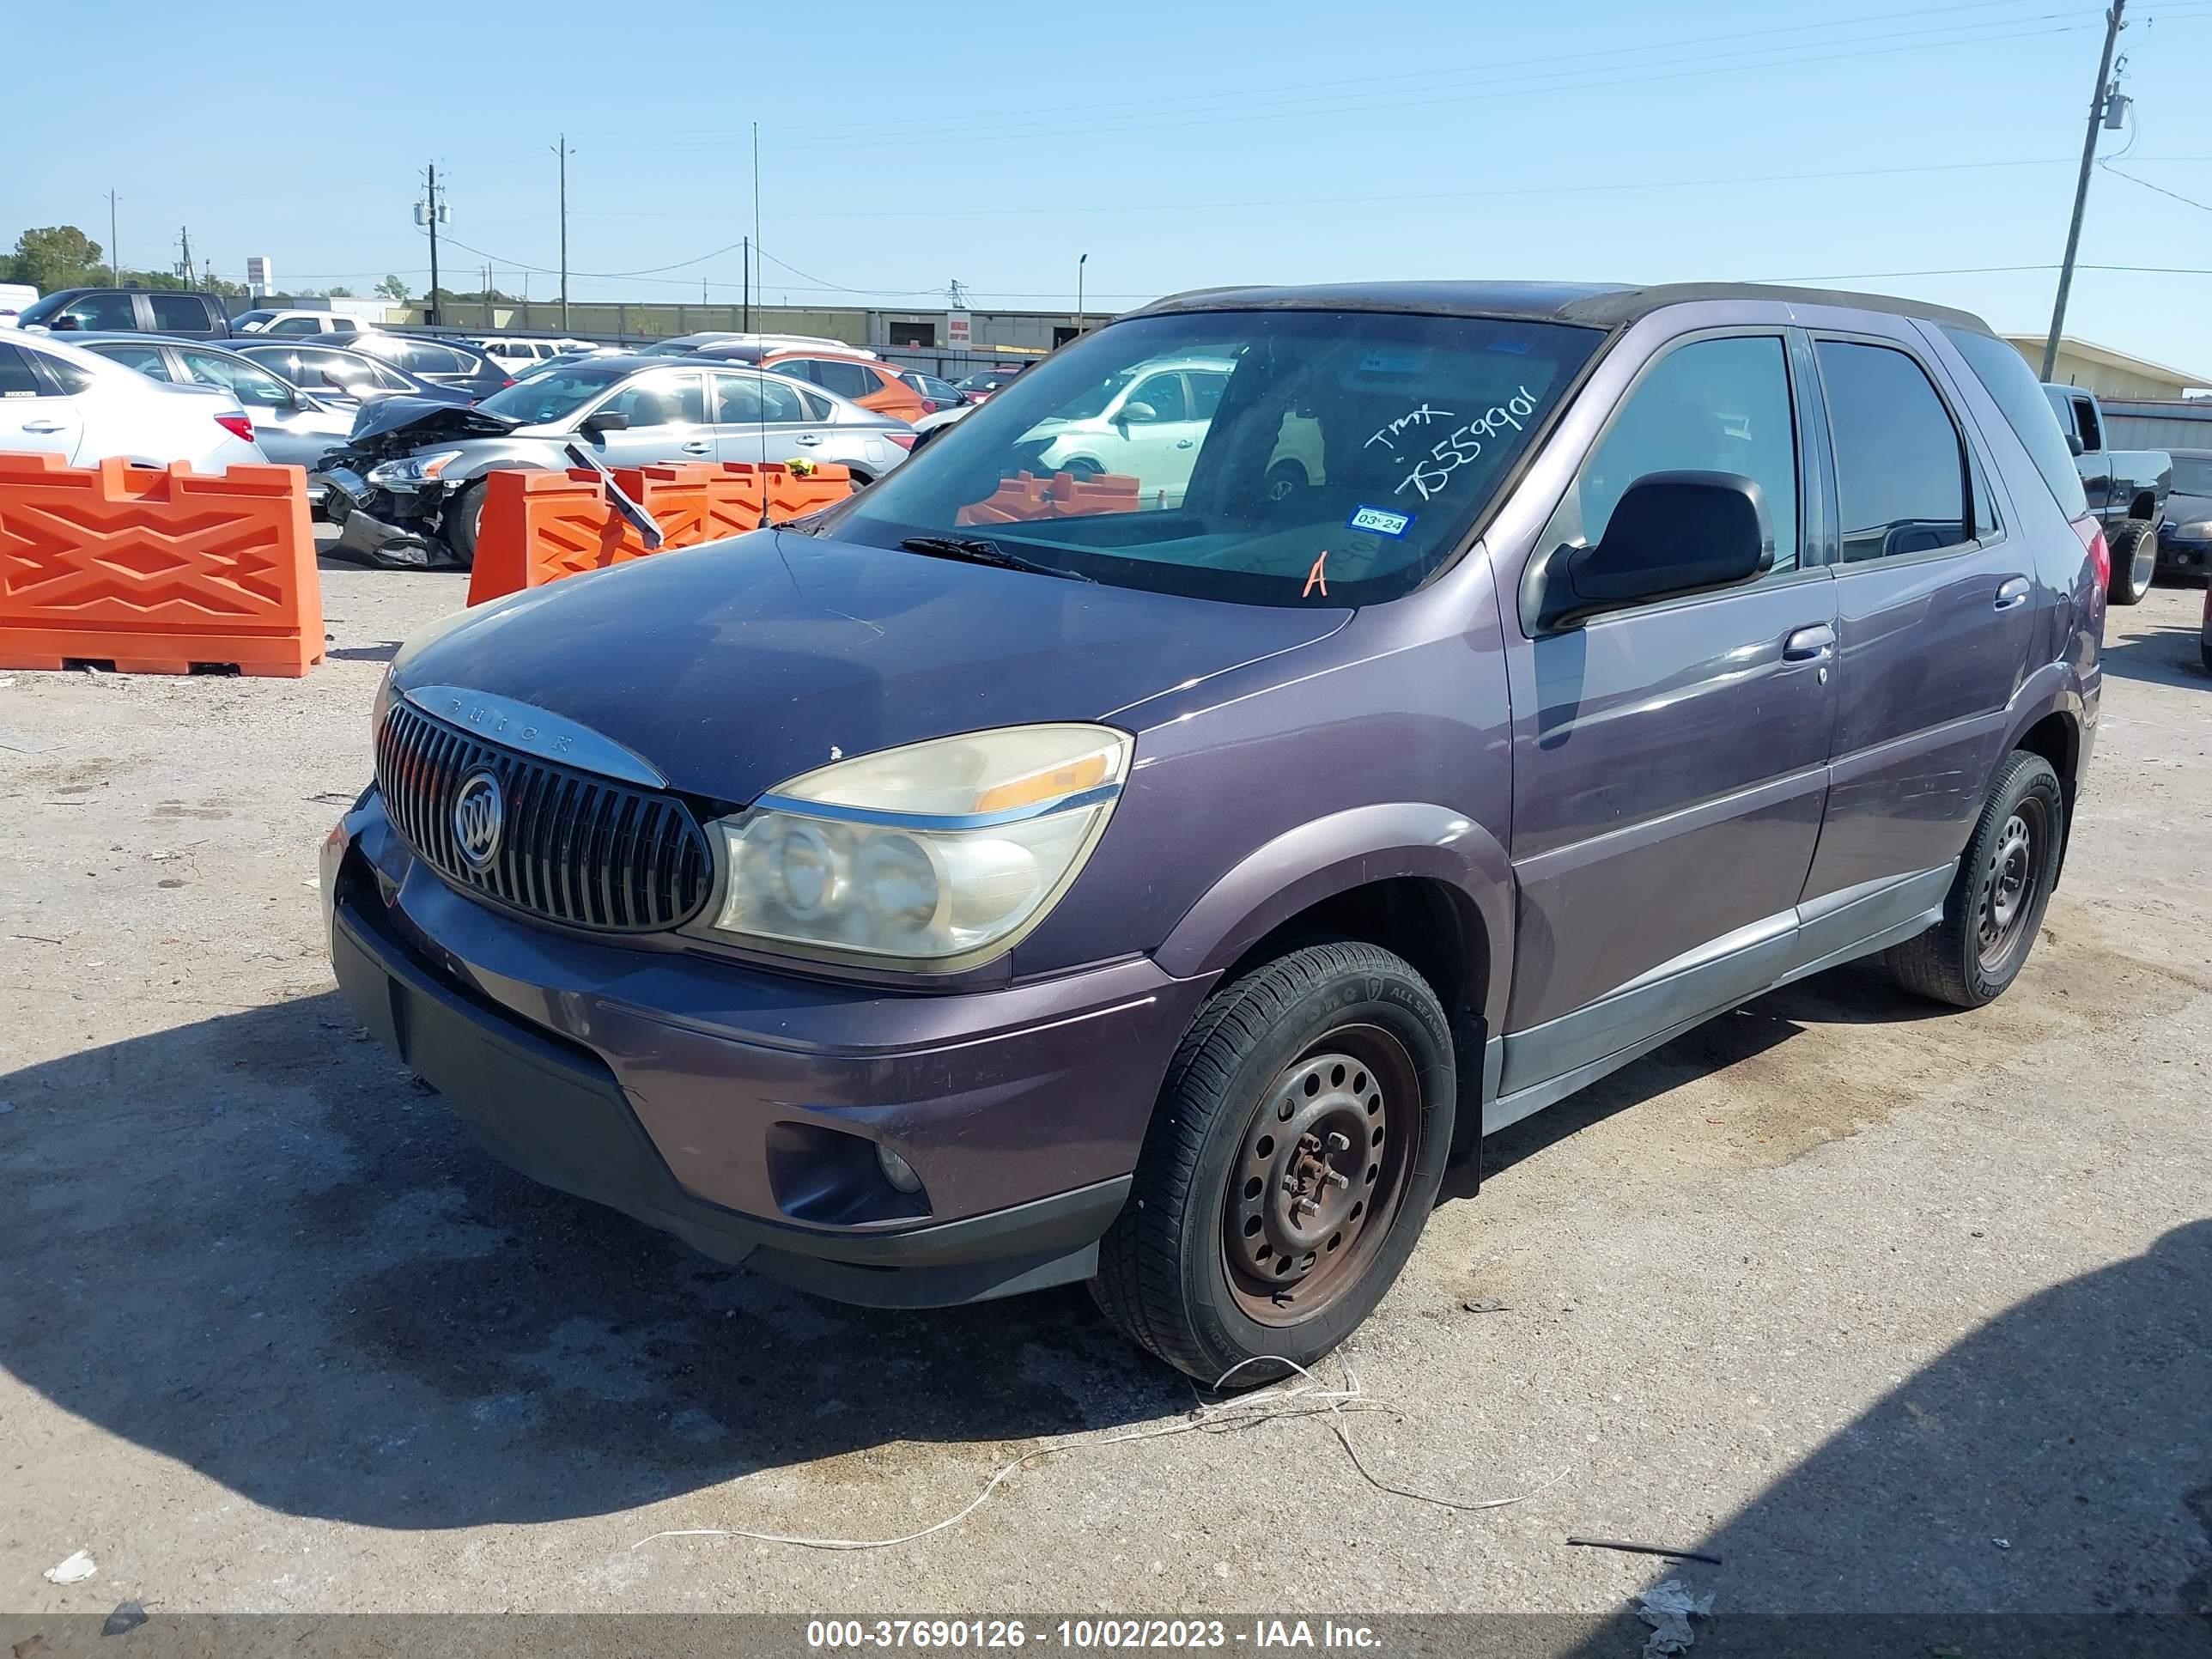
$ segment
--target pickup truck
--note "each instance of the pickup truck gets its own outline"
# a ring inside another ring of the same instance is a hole
[[[2091,511],[2103,526],[2110,550],[2112,573],[2107,597],[2113,605],[2138,605],[2152,586],[2157,559],[2158,533],[2172,483],[2172,462],[2166,452],[2106,450],[2105,417],[2095,393],[2078,386],[2045,383],[2044,388],[2075,458]]]

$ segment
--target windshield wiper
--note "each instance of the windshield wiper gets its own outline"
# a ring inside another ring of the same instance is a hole
[[[1096,579],[1079,571],[1030,559],[986,538],[940,536],[915,536],[901,540],[900,548],[933,556],[951,558],[1095,584]]]

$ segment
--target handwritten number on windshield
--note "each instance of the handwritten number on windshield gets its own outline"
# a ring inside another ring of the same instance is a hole
[[[1504,430],[1522,431],[1524,421],[1534,413],[1534,398],[1523,384],[1507,404],[1492,406],[1480,416],[1460,427],[1434,446],[1392,493],[1399,495],[1415,489],[1423,501],[1430,500],[1444,488],[1455,471],[1483,454],[1483,440],[1498,438]],[[1394,432],[1396,422],[1376,435]]]

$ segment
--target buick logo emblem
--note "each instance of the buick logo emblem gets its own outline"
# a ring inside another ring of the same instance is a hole
[[[503,827],[504,805],[502,790],[495,773],[478,769],[462,781],[452,809],[452,826],[461,857],[471,870],[481,872],[489,868],[498,852]]]

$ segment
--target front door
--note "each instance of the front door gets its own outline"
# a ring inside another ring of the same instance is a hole
[[[1833,451],[1841,541],[1837,566],[1839,698],[1829,809],[1805,895],[1808,915],[1850,906],[1868,934],[1884,919],[1900,924],[1942,902],[1954,861],[1969,836],[2005,738],[2006,707],[2025,673],[2039,607],[2034,563],[2023,538],[2006,536],[1982,465],[1923,362],[1897,341],[1827,337],[1814,343]]]
[[[707,420],[702,373],[696,370],[654,370],[633,380],[602,407],[626,416],[627,425],[590,440],[600,460],[609,467],[635,467],[662,463],[677,464],[714,460],[716,457],[715,433]]]
[[[1598,541],[1620,495],[1642,476],[1680,469],[1747,476],[1760,486],[1776,555],[1771,573],[1744,586],[1621,611],[1511,646],[1515,797],[1511,855],[1518,885],[1517,933],[1495,1127],[1555,1096],[1542,1087],[1735,1002],[1771,982],[1795,944],[1795,910],[1820,835],[1833,703],[1830,671],[1836,603],[1829,572],[1803,565],[1799,427],[1784,336],[1758,332],[1699,336],[1673,344],[1645,368],[1543,532],[1535,552]]]

